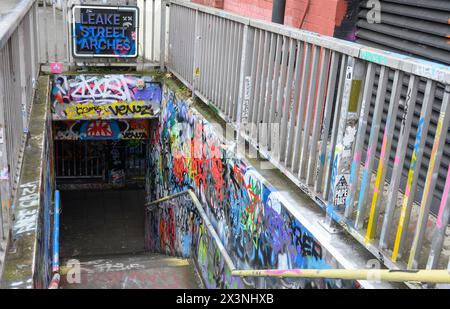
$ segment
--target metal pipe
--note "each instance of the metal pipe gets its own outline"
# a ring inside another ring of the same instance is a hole
[[[147,210],[149,210],[149,206],[158,204],[187,194],[191,197],[192,201],[197,209],[198,212],[203,221],[203,223],[206,227],[211,236],[215,242],[218,249],[222,255],[230,271],[234,271],[236,268],[233,263],[231,258],[227,252],[223,244],[211,223],[206,213],[197,197],[195,193],[192,189],[188,189],[188,190],[177,193],[160,199],[147,204]]]
[[[286,1],[287,0],[273,0],[272,15],[272,22],[280,24],[284,24],[286,2]]]
[[[421,282],[444,283],[450,283],[450,270],[419,270],[415,271],[399,270],[373,269],[354,270],[352,269],[294,269],[288,270],[268,269],[266,270],[236,270],[231,272],[232,276],[241,277],[267,277],[290,278],[331,279],[356,280],[375,281],[404,282]]]
[[[59,190],[56,190],[55,193],[54,211],[53,232],[52,258],[52,270],[53,276],[51,281],[49,285],[49,289],[56,289],[59,287],[60,277],[60,273],[59,275],[60,270],[59,251],[59,242],[60,210],[60,194]]]

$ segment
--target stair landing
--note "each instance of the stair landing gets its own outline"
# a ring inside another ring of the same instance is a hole
[[[84,258],[80,258],[80,264],[81,274],[78,278],[79,283],[68,283],[73,278],[77,279],[77,277],[70,276],[76,268],[70,268],[71,263],[66,260],[61,265],[61,281],[60,288],[65,289],[198,289],[202,287],[194,266],[190,260],[169,257],[161,255],[151,254],[140,254],[138,255],[120,255],[104,257]]]

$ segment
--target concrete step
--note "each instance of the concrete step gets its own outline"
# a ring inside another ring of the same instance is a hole
[[[142,254],[131,255],[99,256],[89,258],[85,257],[78,260],[79,266],[74,266],[74,260],[64,260],[61,264],[61,283],[60,288],[65,289],[198,289],[202,287],[200,279],[196,271],[194,266],[190,260],[175,258],[157,254],[142,253]],[[79,275],[74,275],[79,268]]]

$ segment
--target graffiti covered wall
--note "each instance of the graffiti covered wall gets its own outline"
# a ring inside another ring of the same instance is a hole
[[[149,135],[149,124],[147,120],[138,120],[133,119],[129,120],[103,120],[81,121],[59,121],[53,123],[55,140],[139,140],[148,139]]]
[[[153,200],[192,188],[196,193],[214,227],[238,269],[338,268],[337,262],[285,207],[278,197],[279,192],[267,183],[255,169],[231,153],[224,142],[215,132],[214,127],[191,109],[186,102],[177,99],[169,89],[164,89],[163,99],[160,121],[151,131],[151,140],[148,182],[149,200]],[[276,288],[280,287],[295,288],[303,288],[354,287],[354,282],[335,280],[320,280],[247,278],[243,279],[231,277],[222,257],[187,196],[162,203],[147,215],[146,245],[148,250],[184,257],[192,256],[197,263],[202,277],[207,288]]]
[[[159,83],[153,82],[151,77],[145,76],[140,77],[129,75],[112,75],[98,76],[80,75],[72,76],[56,75],[53,80],[52,92],[51,95],[53,120],[83,120],[106,119],[141,118],[153,118],[158,116],[160,110],[161,94],[161,87]]]

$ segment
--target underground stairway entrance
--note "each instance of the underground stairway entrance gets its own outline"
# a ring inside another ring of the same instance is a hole
[[[124,141],[104,140],[55,140],[55,163],[56,181],[61,197],[60,234],[61,279],[60,288],[66,289],[89,288],[199,288],[198,277],[190,261],[146,252],[144,247],[145,237],[145,184],[147,140]],[[80,269],[79,275],[68,271]]]

